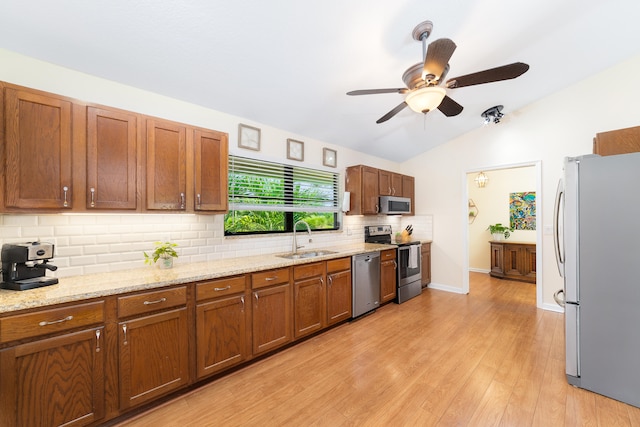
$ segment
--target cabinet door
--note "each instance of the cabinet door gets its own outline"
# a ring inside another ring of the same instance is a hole
[[[160,209],[175,210],[186,210],[186,127],[177,124],[149,119],[147,123],[146,135],[147,149],[147,171],[146,194],[147,201],[146,208],[152,210]]]
[[[352,314],[352,291],[351,270],[342,271],[331,273],[327,275],[327,323],[330,325],[351,318]]]
[[[188,380],[188,344],[187,311],[185,307],[177,310],[164,312],[119,323],[119,338],[120,408],[125,409],[152,400],[161,395],[179,388],[187,384]]]
[[[379,186],[378,169],[365,166],[363,166],[362,175],[362,204],[363,214],[377,214],[379,211]]]
[[[87,209],[136,209],[137,177],[137,118],[135,114],[91,107],[87,108],[87,166],[86,205]]]
[[[535,282],[536,278],[536,245],[526,245],[522,247],[522,267],[521,271],[522,275],[526,277],[530,281]]]
[[[392,182],[392,173],[388,171],[382,170],[378,170],[378,179],[379,195],[384,196],[389,196],[393,195]]]
[[[396,297],[396,260],[387,260],[380,263],[381,274],[380,279],[381,289],[381,303],[383,303],[392,300]]]
[[[0,352],[0,426],[42,426],[55,425],[82,426],[94,423],[104,417],[104,328],[96,328],[11,347]]]
[[[491,243],[490,245],[491,255],[491,273],[495,275],[500,276],[504,274],[504,264],[503,245],[499,244],[495,244]]]
[[[504,265],[503,263],[504,271],[505,276],[521,276],[522,265],[523,263],[522,256],[522,247],[518,245],[504,245]]]
[[[291,320],[292,316],[291,301],[291,287],[288,283],[286,284],[254,290],[252,294],[253,350],[254,355],[274,349],[291,341],[292,337],[292,329]]]
[[[294,319],[295,339],[317,331],[324,327],[325,311],[325,290],[323,277],[321,276],[294,282]]]
[[[247,311],[245,307],[245,295],[237,295],[232,297],[217,299],[210,302],[199,304],[196,309],[197,359],[197,377],[201,378],[243,361],[248,357],[247,346]]]
[[[403,189],[403,184],[404,176],[396,173],[392,173],[391,176],[391,188],[392,196],[404,196]]]
[[[5,88],[5,110],[11,114],[5,114],[5,143],[6,147],[5,190],[5,205],[12,208],[59,209],[71,208],[72,176],[71,157],[71,115],[72,105],[69,101],[37,93],[9,88]]]
[[[422,268],[422,285],[424,286],[428,285],[431,281],[431,243],[423,243],[421,248],[422,262],[421,266]]]
[[[407,197],[411,199],[411,211],[410,215],[415,215],[415,178],[412,176],[401,175],[402,183],[402,196]]]
[[[194,163],[195,204],[194,209],[198,211],[228,211],[227,185],[228,177],[228,146],[227,135],[219,132],[195,130]]]

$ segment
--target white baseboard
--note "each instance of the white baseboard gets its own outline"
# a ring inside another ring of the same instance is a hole
[[[485,269],[471,268],[469,268],[469,271],[472,272],[484,273],[486,274],[490,273],[490,268],[489,270]]]
[[[440,290],[459,294],[467,294],[467,292],[463,292],[461,288],[453,287],[451,286],[434,283],[433,282],[428,285],[428,288]]]
[[[554,304],[544,303],[540,308],[545,310],[550,311],[561,313],[564,313],[564,308],[559,306],[560,305]]]

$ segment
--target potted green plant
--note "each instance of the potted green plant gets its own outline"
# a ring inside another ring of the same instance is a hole
[[[173,258],[177,258],[178,255],[174,248],[178,246],[176,243],[168,242],[154,242],[155,248],[151,255],[144,251],[145,264],[151,265],[155,263],[160,259],[159,267],[165,269],[172,268],[173,264]]]
[[[489,230],[492,235],[494,240],[500,240],[504,237],[505,240],[509,238],[511,233],[514,229],[510,227],[505,226],[500,223],[496,223],[488,226],[487,230]]]

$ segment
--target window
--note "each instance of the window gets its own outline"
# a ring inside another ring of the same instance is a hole
[[[229,156],[229,211],[225,216],[224,230],[226,235],[292,232],[294,223],[300,220],[307,222],[312,230],[329,230],[338,229],[338,174],[294,166],[235,156]]]

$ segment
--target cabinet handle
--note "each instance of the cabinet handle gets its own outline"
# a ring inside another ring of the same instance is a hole
[[[271,276],[273,277],[269,277],[265,278],[265,281],[272,281],[277,279],[279,277],[277,276]]]
[[[95,207],[95,188],[91,187],[93,188],[90,188],[90,207]]]
[[[242,305],[242,312],[244,312],[245,305],[245,301],[244,296],[241,296],[240,300]]]
[[[324,278],[322,277],[320,277],[320,284],[323,285],[324,285]]]
[[[377,203],[375,206],[376,211],[375,209],[376,213],[379,213],[379,206]]]
[[[201,205],[201,194],[198,193],[196,196],[196,204],[198,209],[200,209]]]
[[[96,339],[96,352],[100,352],[100,340],[101,332],[99,329],[95,331]]]
[[[43,321],[39,322],[39,326],[46,326],[61,323],[68,321],[70,321],[74,318],[72,317],[74,316],[70,315],[66,317],[58,320],[52,321]]]
[[[69,188],[67,186],[63,186],[63,207],[68,207],[68,203],[67,196]]]
[[[388,189],[388,193],[391,195],[393,195],[393,190],[390,186]]]
[[[180,209],[184,209],[185,207],[185,193],[181,192],[180,195]]]
[[[215,286],[214,291],[223,291],[227,290],[231,288],[231,285],[229,285],[223,288],[220,288],[216,287]]]
[[[332,286],[333,282],[333,276],[331,275],[329,276],[328,277],[328,286]]]
[[[124,334],[124,338],[123,345],[127,345],[128,344],[127,339],[127,325],[125,324],[123,324],[122,329]]]
[[[258,294],[255,292],[254,291],[254,295],[256,302],[256,308],[258,303],[259,298]]]
[[[398,265],[396,261],[397,260],[393,260],[394,264],[394,270],[397,269]]]
[[[143,304],[146,305],[151,305],[166,302],[167,299],[164,297],[158,300],[150,301],[144,301]]]

